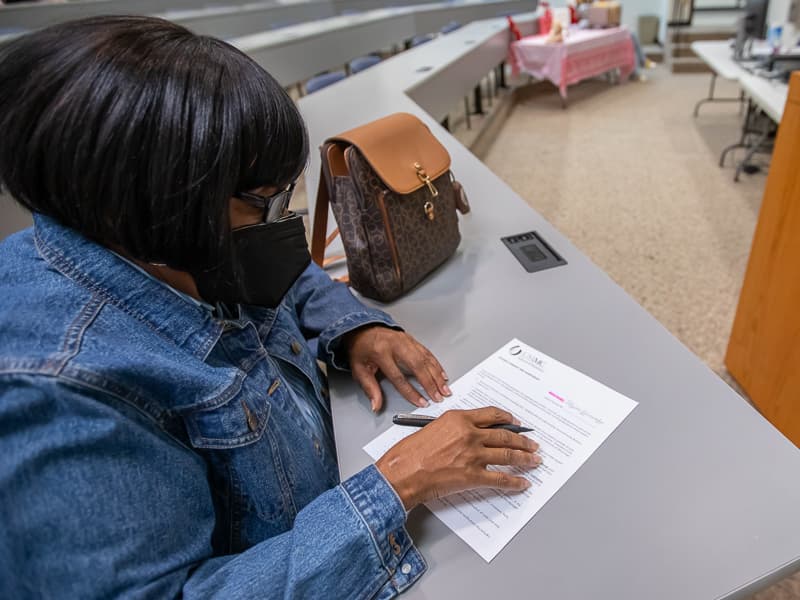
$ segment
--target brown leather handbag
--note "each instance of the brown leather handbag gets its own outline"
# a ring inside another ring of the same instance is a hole
[[[454,178],[450,170],[450,155],[423,122],[408,113],[396,113],[328,139],[321,147],[322,167],[314,217],[311,251],[313,260],[323,267],[342,257],[324,258],[325,248],[340,232],[345,251],[350,285],[365,296],[384,302],[393,300],[414,287],[454,253],[460,241],[457,209],[464,215],[470,209],[462,187]],[[329,203],[339,229],[326,239]]]

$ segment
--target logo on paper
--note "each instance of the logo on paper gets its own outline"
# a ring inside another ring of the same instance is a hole
[[[510,355],[540,371],[544,371],[544,361],[537,356],[529,352],[523,350],[520,345],[514,345],[509,348],[508,351]]]

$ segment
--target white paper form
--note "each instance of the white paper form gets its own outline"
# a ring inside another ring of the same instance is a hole
[[[454,395],[441,403],[435,403],[414,413],[438,416],[447,410],[498,406],[510,412],[534,431],[525,435],[539,442],[542,462],[538,468],[529,470],[515,467],[488,467],[507,470],[528,479],[533,484],[526,491],[508,493],[491,489],[472,490],[427,503],[431,511],[489,563],[500,551],[547,502],[630,413],[637,403],[579,372],[517,340],[513,339],[450,386]],[[401,439],[417,431],[414,427],[393,426],[363,448],[375,460]]]

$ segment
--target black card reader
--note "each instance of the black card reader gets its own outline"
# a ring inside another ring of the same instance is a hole
[[[503,242],[526,270],[531,273],[567,264],[565,260],[535,231],[527,232],[501,238]]]

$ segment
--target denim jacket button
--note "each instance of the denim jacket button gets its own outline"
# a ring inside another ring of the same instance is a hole
[[[300,343],[296,340],[293,340],[291,344],[291,350],[295,355],[299,355],[302,351],[302,347]]]
[[[403,548],[397,543],[395,535],[392,533],[388,533],[388,540],[394,554],[399,556]]]
[[[404,563],[401,568],[401,572],[405,575],[407,575],[411,572],[412,568],[410,564],[408,563]]]
[[[272,396],[275,391],[277,390],[280,385],[280,379],[275,379],[268,389],[268,396]]]

